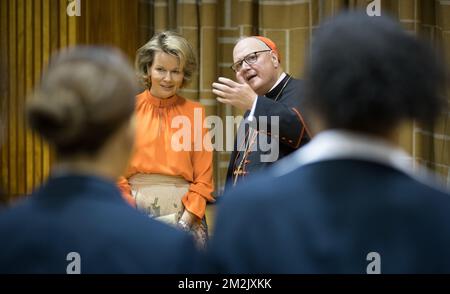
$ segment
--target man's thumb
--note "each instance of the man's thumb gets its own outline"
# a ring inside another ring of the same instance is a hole
[[[246,83],[245,79],[244,78],[241,73],[239,73],[235,76],[237,77],[237,81],[242,84]]]

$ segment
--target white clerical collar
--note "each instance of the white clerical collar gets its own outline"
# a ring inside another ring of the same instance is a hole
[[[273,86],[268,92],[268,93],[274,89],[286,76],[286,74],[284,71],[280,76],[279,78]]]
[[[249,114],[247,118],[248,121],[253,121],[254,115],[255,110],[257,101],[258,99],[258,95],[256,95],[254,102],[253,101],[252,107]],[[272,91],[272,89],[273,89],[286,77],[286,73],[284,72],[283,72],[277,81],[274,85],[268,92]]]
[[[287,158],[279,162],[275,172],[278,175],[286,174],[301,166],[312,163],[323,161],[338,159],[356,159],[378,163],[392,167],[410,175],[415,175],[412,157],[404,151],[388,142],[381,139],[352,132],[340,130],[327,130],[318,134],[307,144]]]
[[[340,130],[328,130],[320,133],[313,137],[311,141],[300,149],[276,163],[272,171],[274,176],[283,176],[306,164],[337,159],[354,159],[378,163],[384,165],[389,166],[406,174],[418,181],[435,189],[446,191],[444,180],[428,170],[427,168],[416,163],[410,155],[400,148],[390,143],[379,138],[348,131]]]

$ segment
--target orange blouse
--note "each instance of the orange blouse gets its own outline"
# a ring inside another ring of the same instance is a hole
[[[125,199],[135,207],[134,199],[131,195],[131,188],[127,179],[137,173],[160,174],[174,176],[180,176],[190,183],[189,191],[183,196],[182,200],[186,209],[201,219],[204,215],[207,201],[214,202],[212,194],[213,190],[212,149],[206,150],[202,143],[206,131],[203,127],[204,109],[202,105],[179,96],[175,95],[166,99],[160,99],[153,96],[147,90],[137,96],[136,107],[136,120],[137,125],[134,154],[131,159],[125,176],[120,178],[118,184]],[[172,143],[173,139],[179,148],[184,145],[183,150],[174,150]],[[187,136],[181,136],[182,129]],[[194,121],[194,113],[196,113],[196,118]],[[185,145],[185,139],[189,145]],[[212,143],[208,140],[207,145]]]

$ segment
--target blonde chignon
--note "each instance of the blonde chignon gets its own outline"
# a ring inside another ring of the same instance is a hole
[[[26,110],[29,126],[55,145],[58,153],[96,152],[101,146],[103,142],[122,124],[130,117],[134,110],[134,98],[137,91],[137,86],[133,70],[124,57],[116,51],[111,49],[85,46],[68,49],[57,54],[52,58],[47,71],[43,76],[41,84],[27,102]]]

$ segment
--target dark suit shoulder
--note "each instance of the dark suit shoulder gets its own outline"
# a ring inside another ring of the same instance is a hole
[[[197,257],[193,241],[187,234],[154,220],[132,208],[121,199],[113,200],[106,195],[96,198],[95,191],[91,194],[75,195],[70,199],[64,199],[64,194],[60,194],[61,202],[33,196],[17,206],[6,211],[0,217],[0,235],[8,240],[0,253],[0,272],[33,273],[64,273],[67,265],[66,255],[70,252],[80,253],[82,264],[82,273],[186,273],[191,272],[193,264]]]
[[[368,161],[343,159],[317,162],[289,169],[285,166],[281,169],[275,165],[264,174],[249,180],[230,192],[219,208],[211,255],[218,268],[226,272],[253,273],[365,273],[367,265],[366,255],[373,251],[381,253],[383,273],[409,273],[450,272],[450,255],[447,250],[450,245],[450,194],[424,183],[405,173],[389,166]],[[285,162],[294,159],[286,157]]]

